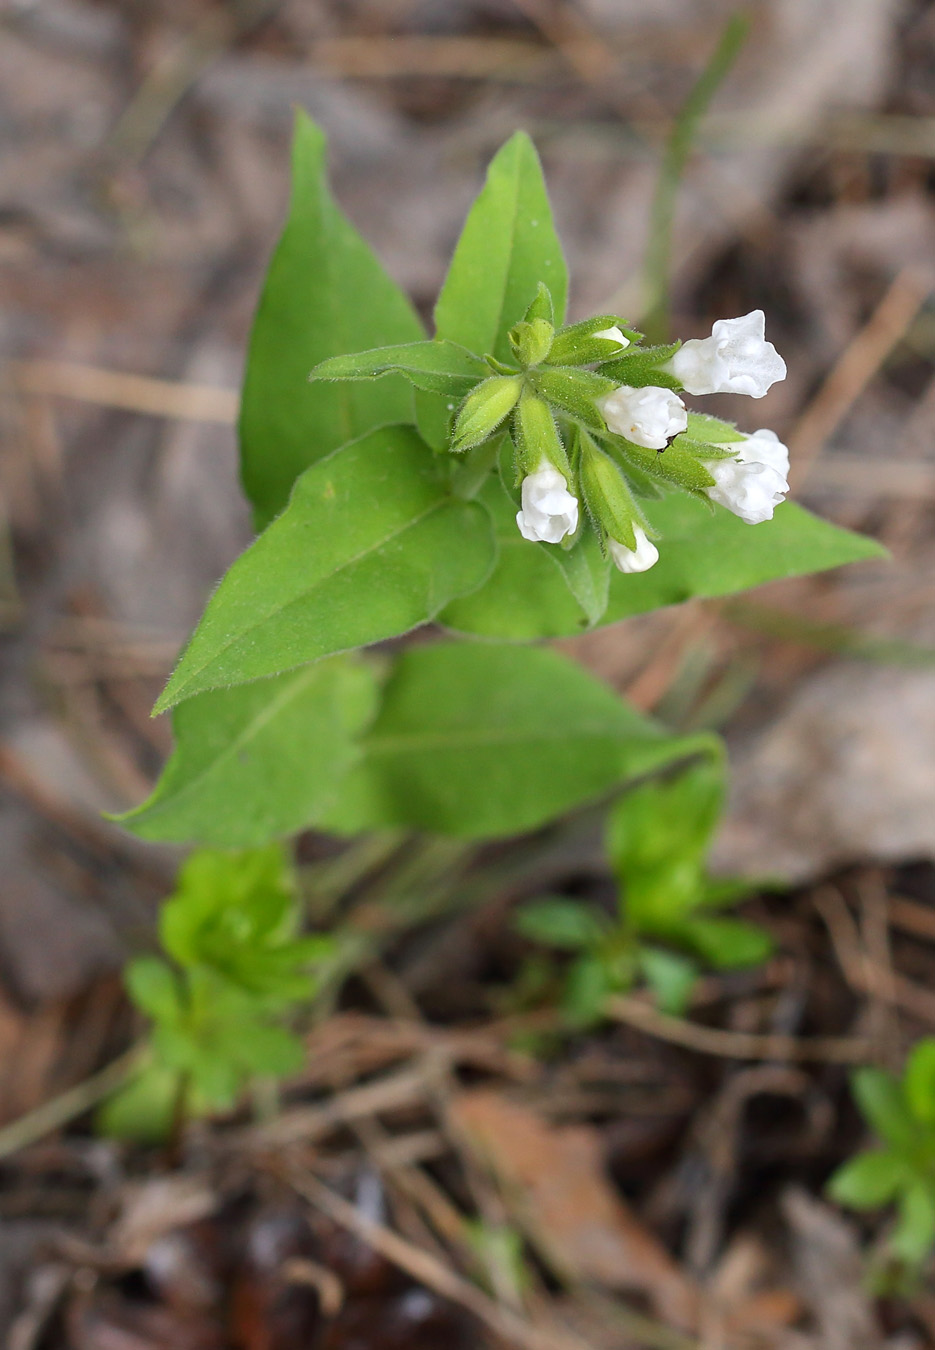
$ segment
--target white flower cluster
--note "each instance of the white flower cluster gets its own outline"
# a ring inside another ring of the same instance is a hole
[[[687,340],[661,369],[674,377],[692,395],[732,392],[759,398],[787,374],[785,363],[765,336],[765,314],[756,309],[743,317],[715,321],[710,338]],[[769,520],[788,490],[789,452],[771,430],[763,429],[727,446],[734,456],[705,463],[715,482],[707,490],[709,498],[751,525]],[[673,437],[687,430],[688,412],[679,395],[666,387],[621,385],[597,403],[609,430],[642,447],[662,451]],[[546,460],[522,482],[522,508],[516,521],[524,538],[555,544],[578,528],[578,503],[562,473]],[[608,551],[617,569],[627,573],[646,571],[658,560],[658,551],[639,524],[635,526],[636,550],[631,550],[615,539],[608,539]],[[617,326],[593,335],[617,340],[624,348],[629,342]]]

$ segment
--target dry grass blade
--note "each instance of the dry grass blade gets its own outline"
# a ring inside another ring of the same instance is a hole
[[[856,1037],[818,1037],[806,1039],[779,1034],[742,1033],[703,1026],[664,1014],[639,999],[628,996],[618,996],[609,1000],[606,1011],[610,1017],[665,1041],[705,1054],[726,1058],[763,1060],[772,1059],[799,1062],[862,1063],[873,1057],[874,1045],[870,1040]]]
[[[19,388],[24,394],[65,397],[109,407],[161,417],[201,421],[231,425],[236,422],[239,409],[239,394],[232,390],[123,373],[85,365],[47,360],[32,360],[13,363],[13,374]]]
[[[795,489],[800,490],[820,452],[899,341],[903,338],[931,292],[933,279],[920,275],[915,268],[904,268],[895,278],[865,325],[855,336],[827,377],[813,400],[801,417],[789,441],[792,463],[790,478]]]

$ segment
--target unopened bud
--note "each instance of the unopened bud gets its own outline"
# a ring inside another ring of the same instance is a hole
[[[475,387],[464,401],[456,419],[450,449],[457,452],[470,449],[487,439],[513,410],[519,398],[523,382],[518,375],[510,376],[494,376]]]
[[[546,358],[552,345],[554,334],[554,329],[551,323],[543,318],[536,318],[529,322],[524,321],[517,324],[510,330],[509,338],[513,351],[521,365],[525,368],[538,365]]]

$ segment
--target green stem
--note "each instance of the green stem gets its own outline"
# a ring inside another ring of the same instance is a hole
[[[100,1071],[68,1090],[15,1120],[0,1130],[0,1158],[8,1157],[74,1120],[108,1097],[123,1084],[140,1061],[145,1047],[135,1045]]]
[[[749,16],[739,12],[730,17],[712,57],[692,88],[677,116],[665,149],[651,211],[650,232],[644,266],[644,280],[648,306],[642,325],[650,342],[666,342],[669,331],[669,290],[674,217],[681,180],[695,139],[698,125],[715,93],[739,54],[749,30]]]

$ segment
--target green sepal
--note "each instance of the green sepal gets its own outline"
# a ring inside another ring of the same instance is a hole
[[[589,436],[583,433],[580,437],[581,455],[579,469],[579,478],[583,495],[589,514],[603,537],[608,536],[634,552],[637,547],[635,530],[637,525],[645,527],[645,523],[620,470],[611,458],[596,446]]]
[[[438,393],[462,398],[479,382],[485,379],[488,373],[484,361],[458,344],[444,339],[434,339],[332,357],[322,362],[313,369],[309,376],[311,381],[368,380],[401,373],[415,388],[431,393]]]
[[[670,442],[670,446],[674,446],[677,450],[691,455],[701,462],[709,462],[736,458],[736,451],[733,443],[722,444],[698,439],[687,433],[680,433]]]
[[[642,347],[625,353],[619,359],[602,364],[601,373],[611,377],[617,385],[623,384],[632,387],[656,386],[679,391],[684,387],[676,377],[658,368],[671,358],[681,346],[680,341],[675,343],[661,346]]]
[[[514,326],[509,332],[509,341],[515,355],[523,369],[539,365],[548,355],[553,344],[554,326],[544,318],[537,318],[530,322],[522,321]]]
[[[554,307],[550,290],[544,283],[539,282],[536,296],[528,308],[524,317],[526,322],[531,323],[537,319],[545,319],[550,325],[554,325],[555,318]]]
[[[543,367],[535,371],[531,377],[538,392],[548,401],[584,425],[601,432],[605,431],[605,423],[596,405],[597,400],[611,392],[616,386],[613,381],[595,373],[571,367]]]
[[[522,393],[514,417],[517,483],[528,474],[535,473],[545,459],[562,473],[567,481],[571,481],[572,475],[565,446],[559,434],[552,411],[548,403],[527,387]]]
[[[456,453],[468,450],[481,443],[493,434],[515,407],[523,387],[522,377],[515,375],[497,375],[489,378],[474,388],[464,401],[455,421],[450,449]]]
[[[715,445],[741,443],[748,439],[746,435],[738,429],[734,423],[706,414],[688,411],[687,436],[693,440]]]
[[[706,489],[715,484],[715,479],[696,456],[673,442],[665,450],[659,451],[640,446],[617,435],[607,435],[606,442],[623,460],[625,466],[631,464],[652,479],[676,486],[707,499]]]

